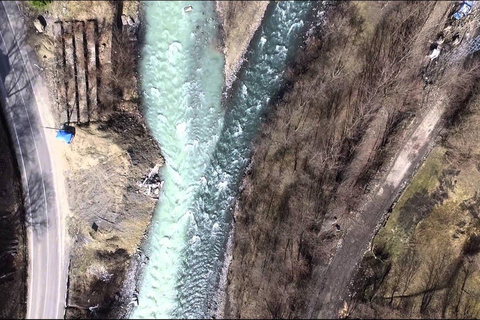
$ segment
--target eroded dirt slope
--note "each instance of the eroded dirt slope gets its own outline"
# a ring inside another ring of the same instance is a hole
[[[36,12],[24,3],[24,10],[32,21],[41,13],[47,23],[43,32],[39,33],[33,27],[28,41],[35,48],[41,62],[54,104],[51,111],[54,115],[58,127],[65,123],[75,127],[75,137],[71,145],[59,143],[54,148],[61,153],[63,166],[55,169],[65,178],[71,215],[66,219],[71,245],[66,318],[115,318],[124,315],[127,307],[134,300],[136,260],[139,255],[141,242],[149,224],[157,201],[159,190],[158,169],[163,163],[158,145],[150,135],[142,115],[137,77],[139,17],[141,9],[139,1],[122,2],[94,1],[58,1],[48,4],[43,12]],[[156,181],[145,179],[155,166],[158,171],[151,175]]]

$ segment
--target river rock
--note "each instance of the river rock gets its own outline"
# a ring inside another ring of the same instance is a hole
[[[127,19],[127,24],[131,26],[134,26],[135,24],[135,22],[131,16],[128,16]]]
[[[121,17],[122,25],[124,26],[128,24],[128,17],[124,14],[122,14]]]

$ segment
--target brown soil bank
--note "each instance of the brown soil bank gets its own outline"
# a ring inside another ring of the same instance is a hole
[[[0,292],[4,293],[3,297],[0,301],[0,318],[6,319],[21,318],[25,318],[26,310],[26,280],[27,268],[25,220],[23,206],[22,208],[21,180],[11,145],[9,139],[3,116],[1,112],[0,118],[0,228],[1,232],[0,241]]]
[[[76,134],[71,145],[56,145],[63,153],[65,166],[63,172],[68,190],[68,203],[71,214],[66,220],[71,242],[66,318],[115,318],[124,316],[127,305],[134,301],[135,283],[131,276],[135,271],[140,244],[150,222],[157,200],[159,181],[144,179],[157,164],[162,165],[163,161],[157,144],[150,135],[142,115],[138,90],[138,39],[140,3],[136,1],[55,1],[47,5],[43,13],[46,23],[45,32],[39,33],[32,31],[29,41],[36,50],[43,64],[54,104],[51,108],[59,126],[67,121],[75,126]],[[25,6],[25,11],[34,21],[38,13]]]
[[[216,1],[216,9],[219,14],[223,32],[224,49],[225,59],[225,71],[226,87],[229,88],[234,80],[238,71],[243,63],[243,58],[246,52],[250,42],[255,32],[260,25],[263,16],[269,2],[267,1]]]
[[[364,219],[357,213],[368,198],[369,192],[392,162],[397,150],[402,149],[412,133],[412,125],[424,117],[437,100],[447,105],[454,98],[451,87],[440,81],[458,79],[458,73],[444,73],[437,78],[438,86],[426,86],[420,75],[421,64],[438,32],[442,30],[452,4],[445,2],[345,2],[332,4],[326,11],[326,24],[312,33],[289,73],[290,84],[282,101],[275,105],[259,139],[237,205],[232,261],[229,270],[225,316],[236,318],[288,318],[317,317],[319,294],[324,289],[325,271],[337,252],[342,255],[342,239],[357,229],[367,240],[357,245],[359,254],[345,257],[346,263],[334,273],[330,283],[340,280],[347,285],[353,271],[378,223],[376,219]],[[328,306],[329,315],[338,316],[337,300]],[[381,219],[382,211],[362,213]],[[424,153],[423,144],[419,142],[415,155]],[[344,298],[343,286],[338,297]],[[349,241],[344,247],[353,245]]]

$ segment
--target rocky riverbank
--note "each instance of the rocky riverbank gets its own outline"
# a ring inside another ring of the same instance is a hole
[[[68,203],[71,213],[67,220],[69,234],[72,242],[71,249],[66,318],[124,317],[135,303],[138,268],[147,257],[142,254],[141,249],[157,200],[160,185],[157,173],[163,162],[158,145],[151,137],[142,114],[137,67],[142,34],[141,4],[137,1],[117,2],[73,2],[59,1],[48,4],[41,9],[34,9],[24,4],[24,11],[31,21],[29,43],[36,49],[55,104],[51,110],[59,126],[67,122],[76,126],[76,136],[71,146],[59,145],[65,166],[57,169],[64,176],[68,194]],[[260,24],[268,2],[258,1],[252,2],[246,1],[230,2],[218,1],[217,8],[222,24],[224,45],[226,88],[230,87],[241,65],[251,39]]]
[[[363,217],[373,216],[373,212],[360,212],[360,204],[368,197],[370,188],[375,186],[373,178],[377,172],[385,173],[396,151],[405,146],[410,121],[416,117],[421,118],[426,95],[422,79],[419,75],[420,62],[428,52],[428,41],[434,38],[446,12],[433,3],[395,3],[329,2],[323,15],[318,11],[317,20],[326,19],[327,23],[309,31],[310,36],[299,51],[292,67],[287,73],[288,85],[281,100],[271,107],[271,112],[256,143],[250,166],[246,172],[235,212],[235,231],[232,247],[233,253],[227,279],[227,297],[224,314],[226,318],[314,318],[318,316],[318,304],[325,303],[323,310],[331,307],[333,316],[338,315],[336,290],[344,290],[341,285],[344,280],[347,285],[350,279],[349,268],[358,264],[354,257],[337,249],[341,246],[360,250],[368,245],[368,241],[355,241],[345,236],[354,230],[368,238],[377,221],[371,222]],[[324,271],[337,253],[344,261],[329,278]],[[334,293],[321,300],[318,293],[329,289]],[[328,304],[330,298],[335,299],[334,303]]]

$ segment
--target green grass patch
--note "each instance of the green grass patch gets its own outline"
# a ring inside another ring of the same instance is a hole
[[[405,204],[414,194],[424,192],[430,193],[439,185],[439,178],[444,167],[443,158],[446,150],[441,147],[437,147],[432,151],[411,181],[410,185],[406,189],[398,201],[392,213],[398,213],[402,209]]]
[[[380,247],[388,251],[392,259],[400,254],[410,238],[409,232],[412,230],[406,230],[399,225],[399,217],[400,213],[406,204],[414,195],[425,194],[429,194],[438,187],[441,174],[444,167],[444,154],[446,150],[441,147],[437,147],[432,151],[411,181],[410,185],[406,189],[399,199],[390,216],[385,226],[379,232],[373,241],[374,247]]]
[[[33,1],[28,1],[28,4],[33,8],[37,10],[45,10],[52,1],[53,0],[31,0]]]

